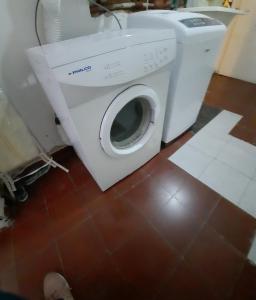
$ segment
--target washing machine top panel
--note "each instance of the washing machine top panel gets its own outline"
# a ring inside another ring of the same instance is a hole
[[[226,31],[225,25],[219,21],[211,18],[202,14],[197,13],[183,12],[171,11],[155,10],[139,12],[131,14],[128,18],[128,27],[137,27],[141,28],[145,27],[158,28],[166,28],[168,27],[174,29],[176,33],[176,37],[179,42],[184,42],[189,43],[190,41],[195,42],[195,38],[199,41],[211,39]]]
[[[41,47],[50,68],[54,68],[97,56],[137,45],[141,45],[164,40],[175,39],[175,32],[169,29],[156,30],[148,29],[127,29],[123,30],[119,30],[111,32],[102,32],[54,43],[45,45]]]
[[[176,54],[176,39],[164,40],[151,43],[141,44],[107,53],[65,65],[55,68],[52,70],[58,82],[66,85],[70,85],[92,87],[101,87],[114,86],[136,80],[157,71],[171,63],[174,59]]]
[[[173,30],[168,29],[158,30],[143,29],[120,32],[97,34],[92,37],[82,37],[45,46],[43,50],[39,47],[28,50],[30,59],[36,64],[44,64],[54,75],[56,79],[60,84],[89,87],[102,87],[113,86],[126,83],[148,75],[161,69],[169,64],[174,60],[176,53],[176,40]],[[96,36],[101,38],[95,40]],[[57,64],[54,59],[58,60]],[[47,49],[47,54],[44,50]],[[91,38],[93,41],[89,42]]]

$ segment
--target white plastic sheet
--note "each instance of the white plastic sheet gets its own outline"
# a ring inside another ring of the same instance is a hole
[[[7,172],[12,170],[20,166],[36,157],[39,153],[31,135],[28,130],[23,121],[13,108],[7,98],[3,91],[0,88],[0,172]]]
[[[50,43],[73,38],[81,36],[98,32],[104,25],[104,16],[95,17],[93,18],[90,13],[89,0],[41,0],[40,13],[42,17],[42,24],[45,42]]]

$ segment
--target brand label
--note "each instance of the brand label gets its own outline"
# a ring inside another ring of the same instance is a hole
[[[89,72],[93,69],[92,68],[91,66],[87,66],[83,67],[79,69],[74,70],[68,73],[68,75],[75,75],[81,72]]]

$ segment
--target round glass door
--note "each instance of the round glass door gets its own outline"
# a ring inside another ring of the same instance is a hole
[[[108,109],[102,122],[100,135],[102,147],[110,156],[115,156],[131,154],[141,148],[149,139],[153,132],[154,126],[159,110],[159,101],[155,92],[151,89],[142,85],[137,85],[126,90],[116,97]]]
[[[112,143],[116,148],[121,149],[125,148],[130,147],[140,139],[144,135],[148,128],[151,121],[152,108],[151,108],[150,104],[146,99],[142,98],[135,98],[126,104],[116,116],[113,122],[110,133],[110,138]]]

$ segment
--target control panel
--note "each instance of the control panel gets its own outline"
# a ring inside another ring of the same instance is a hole
[[[156,71],[168,64],[174,59],[176,52],[176,39],[168,39],[160,41],[136,45],[110,52],[83,60],[57,67],[52,69],[57,79],[57,81],[68,84],[86,86],[108,86],[115,85],[131,81]]]
[[[212,26],[221,25],[223,24],[219,21],[215,19],[207,18],[201,18],[195,17],[197,18],[190,18],[184,19],[179,21],[187,27],[192,28],[197,27]]]
[[[146,74],[150,72],[154,71],[165,64],[165,63],[169,61],[170,59],[169,54],[170,56],[170,49],[166,46],[157,46],[149,50],[143,54],[144,72]]]
[[[105,77],[106,80],[112,79],[125,75],[125,71],[122,68],[122,64],[120,60],[113,60],[115,61],[108,62],[104,65],[104,69]]]

